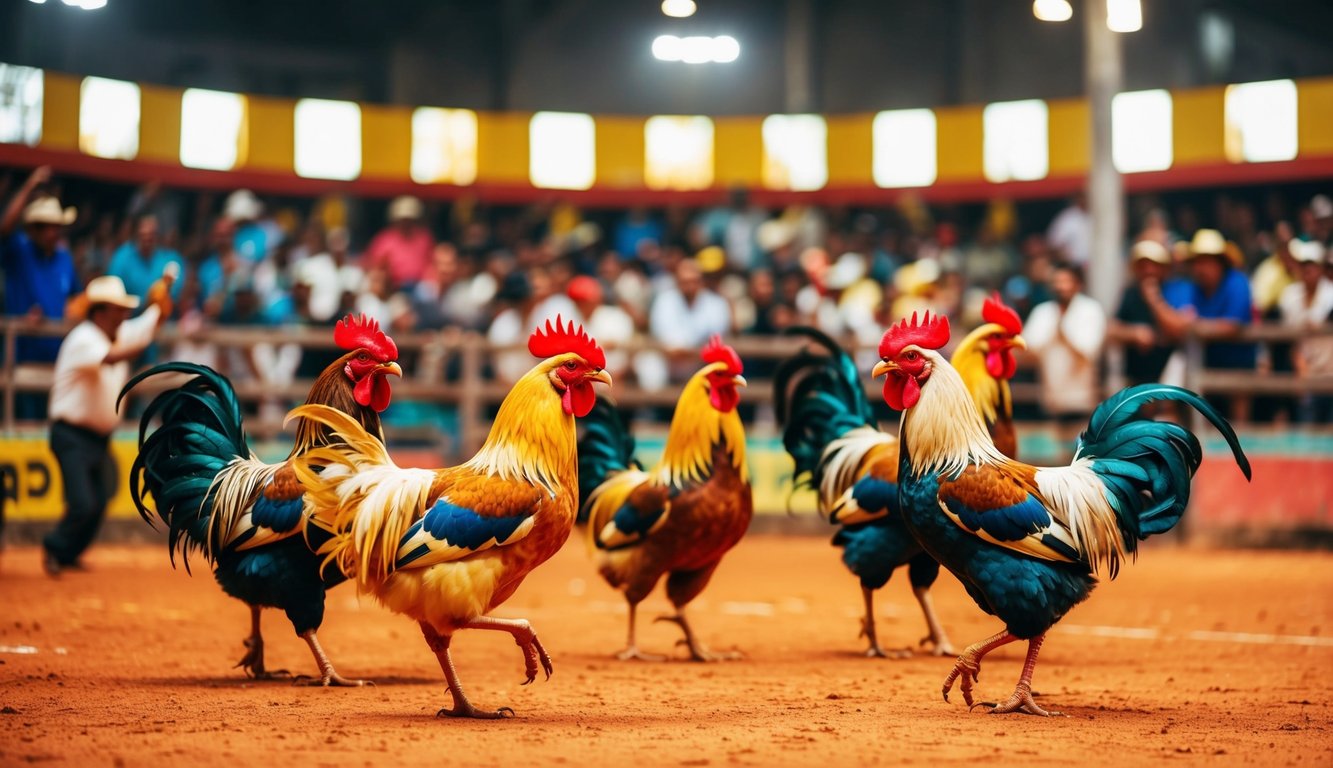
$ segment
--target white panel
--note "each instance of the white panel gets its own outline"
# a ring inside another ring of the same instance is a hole
[[[411,178],[421,184],[441,183],[459,185],[469,185],[475,181],[477,172],[477,114],[471,110],[424,107],[414,110],[412,121]]]
[[[361,114],[359,106],[352,102],[315,99],[302,99],[297,102],[295,109],[295,146],[294,169],[302,177],[338,180],[351,180],[360,176],[362,159]]]
[[[1012,101],[986,105],[983,112],[984,150],[984,177],[993,182],[1038,180],[1046,177],[1049,167],[1048,131],[1048,106],[1041,100]]]
[[[595,123],[590,115],[578,113],[537,112],[530,121],[530,180],[535,187],[561,189],[589,189],[595,181]]]
[[[935,113],[930,109],[888,110],[877,114],[872,125],[873,149],[873,176],[877,186],[889,188],[927,186],[935,182],[937,174],[937,135]]]
[[[1276,80],[1227,86],[1225,94],[1225,154],[1231,162],[1261,162],[1293,160],[1298,153],[1297,108],[1297,90],[1293,80]]]
[[[239,94],[201,89],[187,89],[182,96],[181,117],[180,162],[187,167],[224,171],[233,169],[237,165],[246,106],[245,97]]]
[[[1172,98],[1166,89],[1121,93],[1114,96],[1112,106],[1112,149],[1115,166],[1122,173],[1165,170],[1171,167],[1173,160]]]
[[[18,143],[35,146],[40,142],[42,134],[42,116],[44,92],[44,77],[42,69],[0,63],[0,143]]]
[[[705,189],[712,186],[714,165],[714,127],[711,119],[703,116],[654,116],[645,122],[645,184],[652,189],[683,190]]]
[[[88,76],[82,81],[80,98],[79,141],[80,150],[89,155],[112,159],[131,160],[137,156],[139,145],[140,107],[140,89],[136,83]]]
[[[805,191],[822,189],[828,181],[827,153],[827,127],[823,117],[816,115],[772,115],[766,118],[762,126],[763,150],[762,176],[764,185],[771,189]]]

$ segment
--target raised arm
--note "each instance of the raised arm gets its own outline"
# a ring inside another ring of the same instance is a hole
[[[32,173],[12,198],[0,219],[0,236],[6,236],[12,232],[23,209],[27,204],[34,190],[41,185],[46,183],[51,177],[51,166],[39,166]]]

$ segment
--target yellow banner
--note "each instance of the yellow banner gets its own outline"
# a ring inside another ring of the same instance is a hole
[[[64,507],[63,483],[59,467],[44,434],[27,437],[0,438],[0,485],[5,499],[4,514],[8,521],[56,521],[62,516]],[[132,440],[112,440],[112,452],[118,467],[118,484],[116,493],[108,509],[108,518],[134,518],[138,516],[130,497],[128,479],[129,469],[136,455],[136,443]]]

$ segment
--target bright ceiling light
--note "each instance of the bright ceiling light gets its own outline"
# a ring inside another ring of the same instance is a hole
[[[737,60],[740,54],[740,46],[738,41],[733,37],[724,35],[713,39],[713,60],[718,63],[729,63]]]
[[[1069,20],[1072,16],[1072,8],[1068,0],[1034,0],[1033,7],[1034,16],[1039,20],[1050,22],[1061,22]]]
[[[692,0],[662,0],[661,9],[664,15],[675,18],[685,18],[693,15],[697,9],[696,3]]]
[[[682,41],[679,37],[672,35],[661,35],[654,39],[652,46],[653,57],[663,61],[680,61],[682,57]]]
[[[1142,28],[1142,12],[1140,0],[1107,0],[1107,26],[1112,32],[1125,33],[1137,31]]]
[[[729,63],[737,60],[740,55],[740,43],[733,37],[725,35],[717,37],[693,36],[682,38],[672,35],[661,35],[654,39],[651,50],[654,57],[663,61],[678,61],[692,64],[715,63]]]
[[[61,0],[65,5],[80,8],[84,10],[96,10],[107,6],[107,0]],[[45,0],[34,0],[40,2],[45,2]]]

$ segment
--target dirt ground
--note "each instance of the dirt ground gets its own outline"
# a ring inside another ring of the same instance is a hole
[[[1333,764],[1333,555],[1316,553],[1209,551],[1154,547],[1075,611],[1048,638],[1034,679],[1040,702],[1067,717],[990,716],[942,701],[938,691],[953,659],[922,656],[896,661],[863,658],[858,637],[859,590],[824,539],[755,535],[733,552],[692,612],[699,632],[716,649],[741,649],[746,659],[716,664],[619,662],[610,657],[623,643],[625,612],[621,598],[598,580],[577,540],[531,577],[500,614],[530,618],[556,662],[553,678],[523,687],[521,653],[504,634],[465,632],[454,643],[461,676],[477,704],[513,706],[519,716],[499,723],[435,719],[449,699],[434,660],[414,625],[341,587],[331,593],[322,640],[341,672],[378,681],[372,689],[321,689],[247,680],[234,668],[249,621],[245,606],[222,595],[206,572],[171,571],[164,547],[97,547],[88,555],[88,571],[47,579],[34,549],[17,547],[0,554],[0,764],[149,765],[554,765],[751,765],[958,764],[983,760],[1012,765],[1210,763],[1297,766]],[[946,573],[935,591],[942,617],[956,644],[972,643],[997,629]],[[922,621],[901,571],[878,598],[884,643],[909,645],[923,634]],[[269,665],[305,673],[314,669],[309,653],[281,614],[265,612]],[[1014,645],[988,656],[979,685],[983,698],[1006,697],[1018,675],[1022,649]],[[645,650],[671,651],[675,627],[649,624],[640,633]],[[666,610],[664,597],[646,603],[648,618]]]

